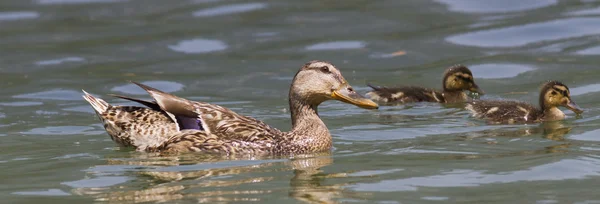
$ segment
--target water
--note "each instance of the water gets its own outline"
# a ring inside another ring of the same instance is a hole
[[[262,203],[456,203],[460,202],[547,203],[599,203],[596,187],[600,180],[600,105],[599,70],[597,61],[599,44],[600,1],[559,1],[555,0],[483,1],[450,0],[420,1],[283,1],[183,0],[179,1],[129,0],[46,0],[28,1],[8,0],[0,2],[0,153],[0,199],[4,203],[76,202],[87,203],[94,201],[124,202],[231,203],[255,201]],[[443,69],[456,63],[471,66],[478,83],[488,94],[483,98],[505,98],[536,102],[539,85],[550,79],[563,81],[572,89],[573,99],[586,111],[581,118],[568,111],[566,121],[532,125],[486,125],[458,107],[424,103],[381,108],[377,111],[359,109],[339,102],[327,102],[320,107],[320,115],[333,133],[335,149],[329,154],[290,158],[226,159],[195,154],[172,157],[160,157],[117,147],[108,137],[90,107],[80,96],[82,88],[116,104],[132,104],[106,95],[112,93],[147,97],[143,91],[129,84],[128,80],[140,81],[183,97],[219,104],[286,130],[290,127],[286,95],[292,76],[303,63],[315,59],[329,60],[339,67],[349,82],[360,92],[367,92],[366,82],[383,85],[410,84],[439,88]]]

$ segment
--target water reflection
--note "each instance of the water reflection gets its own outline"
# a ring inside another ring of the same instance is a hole
[[[253,160],[248,158],[224,158],[220,156],[196,155],[189,155],[158,157],[152,154],[133,154],[134,158],[122,159],[108,159],[108,166],[100,166],[92,168],[90,172],[97,175],[109,175],[134,173],[136,178],[121,176],[100,176],[94,179],[88,179],[63,183],[75,188],[71,191],[75,194],[93,196],[96,201],[125,202],[165,202],[179,200],[195,199],[200,203],[240,201],[260,201],[264,198],[259,195],[274,193],[279,193],[283,189],[271,188],[262,189],[254,187],[258,183],[266,183],[280,178],[282,172],[293,171],[294,176],[290,180],[289,197],[308,203],[338,203],[335,199],[344,193],[344,197],[361,197],[348,192],[343,192],[342,188],[345,184],[324,185],[323,182],[327,179],[348,177],[346,173],[326,174],[320,168],[333,164],[333,159],[329,153],[311,155],[300,155],[290,159]],[[154,183],[151,188],[136,189],[134,185],[127,185],[126,180],[136,184],[136,180],[149,180],[144,182]],[[109,179],[105,181],[95,181],[95,186],[85,185],[90,180],[102,180],[109,177],[118,179]],[[188,166],[193,166],[197,168],[208,167],[207,169],[185,171]],[[254,163],[250,165],[238,166],[239,163]],[[213,168],[220,165],[228,166],[221,168]],[[100,182],[108,185],[97,186]],[[254,175],[249,177],[245,174]]]
[[[504,137],[524,137],[534,135],[540,135],[544,138],[556,141],[563,141],[565,140],[564,136],[570,132],[574,128],[571,126],[565,125],[563,121],[555,121],[551,122],[548,122],[537,125],[515,125],[497,126],[491,125],[490,128],[495,127],[492,129],[488,129],[481,131],[472,132],[468,133],[464,136],[459,137],[467,139],[481,138]]]

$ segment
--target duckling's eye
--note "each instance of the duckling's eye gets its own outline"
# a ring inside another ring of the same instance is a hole
[[[327,66],[324,66],[319,68],[322,72],[326,73],[330,73],[330,71],[328,67]]]
[[[556,95],[558,93],[556,91],[552,91],[551,93],[552,95]]]

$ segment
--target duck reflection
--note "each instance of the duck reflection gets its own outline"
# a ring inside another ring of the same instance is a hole
[[[510,126],[503,128],[490,129],[476,132],[469,133],[461,138],[468,139],[488,137],[519,137],[535,135],[540,135],[544,138],[556,141],[563,141],[565,140],[564,136],[570,132],[573,127],[566,125],[561,121],[555,121],[551,122],[548,122],[537,125],[529,126],[518,125],[516,126]]]
[[[125,186],[115,186],[104,188],[77,188],[73,190],[74,193],[93,197],[96,201],[117,202],[169,202],[177,200],[193,200],[200,203],[231,202],[238,201],[261,201],[279,193],[286,193],[286,188],[271,187],[270,181],[276,182],[287,176],[286,172],[293,171],[294,176],[290,179],[290,186],[287,193],[290,197],[306,203],[337,203],[336,199],[342,195],[351,197],[355,196],[343,189],[344,184],[322,185],[326,179],[347,177],[347,173],[329,174],[325,173],[320,169],[333,163],[333,159],[329,153],[303,155],[295,156],[291,159],[284,158],[236,159],[229,158],[225,160],[218,156],[214,157],[203,155],[184,155],[169,157],[154,157],[148,154],[133,154],[133,158],[123,159],[108,159],[108,165],[123,165],[140,166],[141,171],[134,172],[136,179]],[[182,169],[207,166],[218,166],[235,163],[235,160],[245,160],[238,162],[247,163],[255,163],[248,165],[187,171]],[[127,175],[131,172],[123,172]]]

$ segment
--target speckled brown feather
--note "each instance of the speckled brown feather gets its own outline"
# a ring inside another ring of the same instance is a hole
[[[373,89],[373,91],[367,93],[367,96],[374,100],[379,101],[383,103],[400,103],[423,102],[434,102],[445,103],[445,100],[441,92],[433,89],[421,87],[412,86],[402,87],[379,87],[369,84],[367,85]]]
[[[232,138],[246,140],[255,140],[258,135],[263,139],[271,139],[268,135],[279,135],[283,134],[280,130],[273,128],[261,121],[250,117],[240,115],[224,107],[203,102],[191,101],[172,95],[142,84],[136,83],[150,94],[158,103],[161,108],[166,111],[178,115],[183,115],[197,117],[202,120],[205,131],[210,134],[216,135],[223,138]]]
[[[543,115],[543,111],[531,104],[523,102],[515,101],[504,101],[482,100],[475,101],[467,103],[466,109],[471,111],[474,117],[484,119],[492,123],[504,124],[521,123],[533,123],[540,122]]]
[[[564,101],[571,102],[568,87],[561,82],[553,81],[549,81],[541,87],[539,98],[539,108],[531,104],[518,101],[508,101],[484,100],[468,102],[466,109],[472,112],[473,116],[479,118],[484,119],[491,123],[501,123],[505,124],[520,123],[535,123],[545,121],[563,120],[565,117],[564,113],[557,106],[565,106]]]
[[[112,106],[101,99],[95,97],[85,92],[84,99],[90,103],[103,123],[104,127],[109,135],[111,136],[112,140],[121,145],[128,147],[132,146],[142,151],[149,147],[154,147],[159,145],[168,139],[169,135],[179,132],[178,125],[164,112],[142,107],[124,106]]]
[[[187,100],[138,83],[133,82],[146,90],[155,101],[151,102],[125,97],[120,98],[136,101],[154,108],[158,105],[160,112],[149,108],[131,107],[124,107],[116,110],[105,102],[86,93],[84,97],[94,108],[103,121],[108,132],[118,143],[135,146],[140,150],[151,152],[196,152],[226,154],[300,154],[326,151],[331,148],[331,137],[327,128],[317,114],[317,106],[322,102],[328,100],[332,93],[331,87],[338,87],[346,89],[350,93],[357,95],[347,83],[338,70],[329,63],[318,61],[311,61],[298,71],[290,89],[290,108],[293,126],[292,130],[288,132],[283,132],[251,117],[243,116],[223,107],[217,105]],[[176,118],[181,116],[196,118],[201,121],[202,130],[188,129],[179,131]],[[147,142],[142,144],[131,140],[140,140],[144,133],[152,135],[146,140],[155,140],[151,143]],[[373,102],[369,100],[369,108],[378,107]],[[156,137],[157,129],[160,134],[160,137]]]

